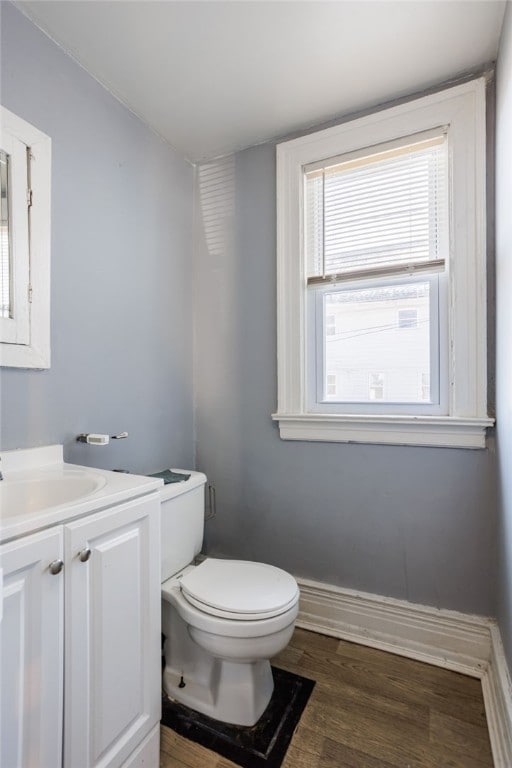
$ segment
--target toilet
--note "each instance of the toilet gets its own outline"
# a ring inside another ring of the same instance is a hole
[[[256,723],[269,703],[274,685],[269,659],[286,647],[292,635],[298,610],[299,590],[294,577],[279,568],[257,562],[208,558],[194,566],[194,560],[201,551],[204,527],[204,500],[205,474],[192,471],[187,481],[165,485],[161,490],[162,604],[162,633],[164,637],[164,654],[163,689],[169,697],[197,711],[224,722],[250,727]]]

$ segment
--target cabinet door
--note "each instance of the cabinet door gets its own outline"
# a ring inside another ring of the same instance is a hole
[[[159,572],[160,550],[160,501],[157,493],[65,525],[65,557],[67,569],[65,605],[66,609],[65,652],[65,713],[64,768],[117,768],[159,720],[161,703],[160,662],[160,589]]]
[[[0,555],[3,572],[3,614],[0,626],[0,765],[4,768],[31,768],[35,766],[58,768],[62,760],[63,624],[63,587],[64,571],[52,575],[49,564],[62,559],[62,526],[52,530],[28,536],[0,547]]]

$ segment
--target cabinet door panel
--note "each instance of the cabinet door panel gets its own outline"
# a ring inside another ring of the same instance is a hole
[[[66,598],[65,694],[67,718],[65,724],[65,767],[70,768],[114,768],[123,762],[160,718],[160,671],[159,496],[155,496],[127,503],[113,509],[65,526],[65,543],[66,561],[69,565]],[[80,559],[80,553],[91,549],[91,555],[84,563]]]
[[[93,751],[96,756],[105,752],[115,737],[137,722],[137,718],[144,712],[143,689],[133,683],[136,678],[139,683],[142,674],[143,652],[141,631],[136,631],[144,625],[142,590],[144,586],[141,571],[141,558],[144,554],[141,545],[141,537],[145,533],[140,526],[131,524],[116,537],[109,533],[94,539],[95,558],[90,567],[97,574],[92,586],[95,614],[92,618],[92,634],[95,639],[92,662],[94,677],[91,691],[93,722]]]
[[[63,582],[64,572],[52,576],[48,567],[51,562],[62,557],[62,528],[55,529],[30,536],[0,547],[0,555],[3,572],[3,615],[0,627],[0,765],[6,768],[30,768],[38,766],[58,767],[61,763],[62,751]]]

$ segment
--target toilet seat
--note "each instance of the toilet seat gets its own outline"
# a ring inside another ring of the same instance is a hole
[[[209,558],[199,565],[187,572],[180,580],[181,591],[184,598],[192,605],[209,615],[240,621],[258,620],[277,616],[290,610],[298,601],[299,591],[296,581],[291,575],[279,568],[266,564],[249,561],[238,561]]]

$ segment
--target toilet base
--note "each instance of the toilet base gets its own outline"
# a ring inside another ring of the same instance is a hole
[[[270,662],[266,660],[239,663],[210,657],[210,668],[208,676],[200,675],[200,679],[193,675],[183,674],[184,687],[180,687],[182,672],[166,666],[163,675],[163,687],[166,694],[171,698],[201,713],[221,721],[242,726],[252,726],[257,722],[265,710],[271,698],[274,686]]]
[[[170,698],[205,715],[226,723],[243,726],[253,726],[259,719],[268,705],[274,689],[273,676],[269,660],[285,648],[291,638],[298,609],[298,601],[282,614],[259,620],[233,620],[205,613],[189,603],[182,595],[178,576],[166,581],[162,587],[162,632],[165,638],[164,651],[163,689]]]

